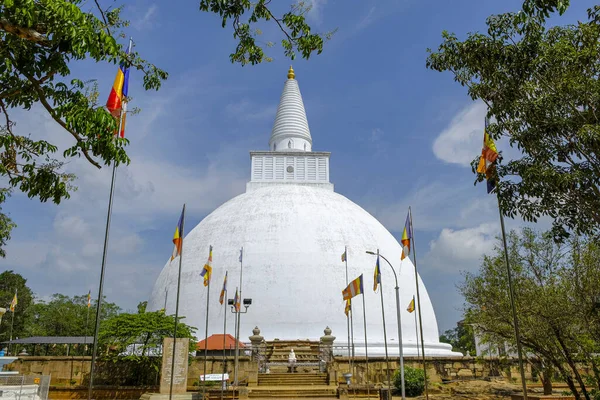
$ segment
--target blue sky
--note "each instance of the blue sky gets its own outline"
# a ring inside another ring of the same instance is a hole
[[[475,271],[483,253],[490,251],[499,232],[498,212],[493,196],[486,196],[484,186],[474,187],[469,161],[480,152],[484,106],[473,102],[448,73],[443,74],[425,69],[426,49],[438,47],[443,29],[464,38],[467,32],[483,31],[487,15],[520,9],[520,0],[493,1],[339,0],[313,0],[308,20],[316,31],[338,30],[321,55],[293,62],[307,112],[315,150],[331,151],[331,179],[337,191],[368,210],[399,238],[409,204],[413,207],[419,269],[436,309],[440,332],[453,327],[461,317],[462,300],[456,289],[463,271]],[[132,22],[126,33],[135,39],[137,50],[145,57],[170,73],[160,92],[143,92],[140,74],[132,70],[130,89],[132,104],[143,111],[129,118],[126,134],[130,141],[131,166],[119,168],[105,290],[109,299],[130,310],[147,297],[172,247],[172,233],[184,200],[188,205],[187,226],[193,226],[223,202],[244,191],[250,168],[248,151],[266,149],[278,102],[290,63],[277,46],[268,50],[274,61],[257,66],[232,65],[228,59],[235,46],[231,28],[221,29],[219,17],[198,11],[198,1],[185,0],[172,3],[146,0],[125,1],[124,16]],[[110,173],[108,167],[99,171],[79,159],[68,164],[66,169],[77,174],[79,191],[61,205],[43,204],[16,193],[3,208],[18,223],[0,269],[12,269],[24,275],[40,299],[58,292],[73,295],[97,291]],[[16,113],[19,132],[45,136],[62,146],[70,145],[70,137],[38,109]],[[103,100],[108,94],[117,68],[113,65],[84,63],[73,65],[73,74],[86,79],[97,79]],[[593,1],[577,1],[559,22],[568,23],[585,18],[585,10]],[[273,25],[262,25],[265,42],[282,39]],[[510,228],[522,226],[521,221],[507,221]],[[549,227],[547,220],[537,225],[540,230]],[[279,8],[292,3],[279,1]]]

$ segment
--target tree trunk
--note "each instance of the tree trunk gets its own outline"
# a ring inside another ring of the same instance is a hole
[[[543,394],[546,395],[551,395],[553,390],[552,381],[553,371],[552,367],[544,366],[542,372],[540,376],[542,381],[543,387]]]

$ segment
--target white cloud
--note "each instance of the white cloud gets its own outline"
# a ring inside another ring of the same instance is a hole
[[[448,163],[458,164],[464,166],[469,166],[471,161],[481,152],[483,134],[484,120],[486,113],[486,106],[480,102],[475,102],[466,107],[454,117],[447,127],[438,135],[433,144],[433,152],[437,158]]]
[[[367,14],[359,21],[356,27],[356,29],[361,30],[366,28],[370,25],[378,18],[375,14],[376,8],[375,6],[372,6],[369,10]]]
[[[246,98],[237,102],[228,104],[225,108],[225,113],[228,118],[233,118],[237,120],[254,120],[259,121],[270,120],[274,120],[277,109],[277,105],[267,105],[269,106],[258,105],[247,100]]]
[[[148,28],[153,23],[154,19],[157,14],[158,7],[156,4],[152,4],[143,12],[143,16],[140,12],[140,16],[134,19],[133,25],[135,29],[139,31]]]
[[[490,254],[496,243],[496,237],[499,233],[499,223],[486,223],[473,227],[455,230],[448,228],[442,229],[438,237],[429,243],[429,249],[424,258],[423,263],[426,268],[441,271],[448,273],[454,273],[462,271],[472,271],[477,268],[484,254]]]
[[[308,19],[316,23],[321,23],[323,19],[323,7],[327,4],[327,0],[307,0],[307,6],[311,8],[307,14]]]

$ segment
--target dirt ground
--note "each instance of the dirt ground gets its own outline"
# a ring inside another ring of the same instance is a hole
[[[522,393],[522,388],[520,384],[514,384],[501,380],[494,381],[473,380],[469,381],[455,381],[442,384],[431,384],[429,391],[429,396],[430,400],[447,399],[461,399],[478,400],[501,399],[510,399],[510,394],[518,394]],[[544,393],[540,385],[528,385],[528,393]],[[559,394],[567,390],[562,388],[555,388],[554,393]],[[401,397],[394,396],[392,400],[401,400]],[[416,399],[425,399],[425,395],[415,398]]]

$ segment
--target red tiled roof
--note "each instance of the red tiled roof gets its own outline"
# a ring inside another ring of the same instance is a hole
[[[208,337],[208,343],[207,350],[223,350],[223,334],[214,334]],[[235,349],[235,338],[230,334],[225,334],[225,349]],[[205,340],[201,340],[203,341],[198,342],[196,346],[197,350],[204,350],[205,346]],[[243,348],[245,347],[243,343],[239,341],[239,347]]]

